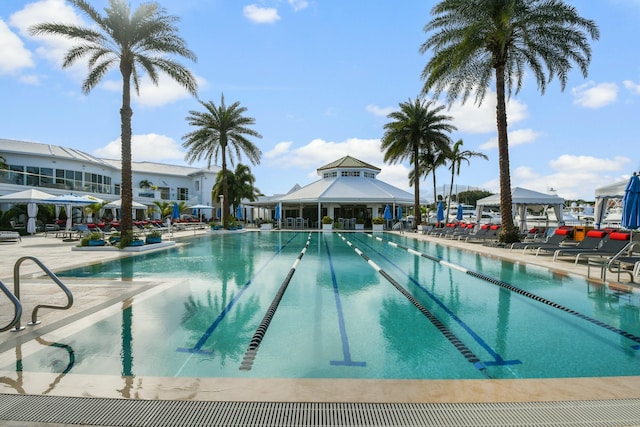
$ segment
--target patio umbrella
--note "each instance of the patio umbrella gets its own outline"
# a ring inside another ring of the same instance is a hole
[[[55,196],[36,189],[30,189],[8,194],[0,197],[0,203],[27,203],[27,213],[28,217],[27,226],[27,232],[34,235],[36,231],[36,219],[38,210],[37,203],[45,199],[51,198]]]
[[[280,220],[280,215],[281,217],[280,210],[280,204],[277,204],[275,209],[275,213],[274,218],[276,220]]]
[[[175,203],[174,203],[171,216],[172,219],[179,219],[180,217],[180,209],[177,202]]]
[[[458,204],[457,211],[456,219],[459,221],[463,220],[463,208],[462,204]]]
[[[237,206],[236,215],[237,219],[243,219],[243,210],[241,205],[239,205]]]
[[[391,220],[392,218],[391,209],[390,211],[390,206],[387,204],[384,210],[383,215],[383,219],[386,220]]]
[[[213,208],[212,206],[197,204],[198,205],[193,205],[188,207],[194,211],[191,212],[199,218],[200,218],[200,210],[212,210]]]
[[[445,216],[444,212],[444,208],[443,203],[444,202],[440,201],[437,206],[437,214],[436,218],[438,223],[444,221]]]
[[[622,215],[621,226],[626,229],[633,230],[640,228],[640,178],[634,173],[626,187],[622,205]]]

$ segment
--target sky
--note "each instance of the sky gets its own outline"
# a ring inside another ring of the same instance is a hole
[[[256,179],[256,186],[264,195],[284,194],[296,184],[303,186],[318,180],[317,168],[348,154],[383,169],[377,178],[413,193],[408,181],[409,163],[385,164],[379,145],[389,113],[399,109],[399,104],[422,95],[423,82],[420,76],[431,55],[418,50],[429,35],[423,31],[437,0],[159,0],[168,14],[179,18],[178,31],[198,61],[175,58],[190,69],[199,82],[197,98],[184,91],[167,76],[161,76],[157,88],[143,75],[139,96],[133,94],[133,160],[186,165],[183,136],[193,130],[186,121],[190,111],[205,111],[199,101],[219,103],[223,95],[227,106],[237,101],[256,122],[252,127],[263,137],[251,139],[263,151],[260,163],[253,166],[245,156],[239,162],[249,165]],[[586,79],[578,69],[570,72],[564,92],[555,78],[542,95],[534,78],[528,72],[521,91],[510,99],[507,107],[512,185],[558,195],[569,200],[594,200],[594,189],[628,178],[635,171],[640,171],[640,56],[637,45],[637,29],[640,24],[640,0],[567,0],[583,18],[594,20],[600,29],[600,39],[591,43],[593,56]],[[75,148],[102,158],[120,159],[120,135],[121,77],[117,68],[105,75],[101,83],[85,96],[80,90],[87,73],[86,62],[62,70],[62,57],[74,43],[59,37],[31,37],[28,27],[45,21],[88,25],[92,24],[65,0],[0,0],[0,138],[37,142]],[[457,102],[445,110],[457,130],[450,135],[453,141],[463,140],[463,149],[485,153],[490,159],[472,158],[455,177],[454,192],[471,188],[499,192],[499,174],[494,90],[492,86],[481,105]],[[444,166],[437,171],[437,194],[448,192],[452,172]],[[433,178],[429,176],[420,182],[421,198],[433,199]],[[90,0],[101,14],[108,0]],[[141,1],[129,0],[134,10]]]

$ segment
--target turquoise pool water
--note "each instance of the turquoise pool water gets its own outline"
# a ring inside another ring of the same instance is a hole
[[[620,293],[577,276],[556,274],[540,267],[512,263],[388,233],[376,238],[363,233],[247,232],[194,238],[182,247],[60,273],[60,277],[71,276],[157,280],[176,278],[187,280],[149,297],[136,297],[116,313],[58,342],[0,369],[91,374],[205,377],[438,379],[545,378],[640,375],[640,300],[637,293]],[[273,301],[280,294],[279,304]]]

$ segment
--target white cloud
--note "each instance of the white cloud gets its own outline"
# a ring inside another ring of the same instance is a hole
[[[463,104],[459,101],[453,104],[446,114],[453,116],[453,123],[460,132],[466,132],[475,134],[482,133],[496,132],[496,110],[497,100],[495,92],[488,91],[484,99],[483,103],[479,106],[470,101]],[[507,101],[507,114],[510,126],[528,118],[527,106],[512,98]]]
[[[508,133],[508,141],[509,147],[513,147],[519,145],[531,143],[535,142],[542,134],[531,129],[521,129],[519,130],[515,130]],[[485,143],[479,146],[480,149],[488,150],[489,149],[497,149],[497,137],[491,139]]]
[[[175,162],[184,163],[185,153],[182,149],[181,145],[175,142],[172,138],[163,135],[153,134],[135,135],[132,138],[132,161],[145,161],[175,163]],[[100,158],[117,159],[121,159],[121,141],[119,137],[118,139],[110,142],[105,146],[94,150],[92,154]]]
[[[322,139],[315,139],[303,146],[294,148],[292,142],[281,142],[272,150],[267,153],[263,166],[271,170],[276,170],[281,174],[288,169],[300,169],[311,182],[319,179],[316,171],[318,167],[348,155],[381,168],[382,172],[378,176],[378,178],[394,186],[407,190],[409,189],[408,180],[409,169],[404,164],[389,165],[384,163],[383,158],[384,154],[380,149],[380,139],[369,139],[351,138],[340,142],[326,141]],[[298,183],[302,185],[307,183]]]
[[[556,159],[549,162],[550,167],[556,170],[576,172],[586,171],[605,172],[619,171],[624,169],[630,163],[630,159],[622,156],[616,156],[611,159],[607,158],[598,158],[589,156],[570,155],[566,154],[560,156]]]
[[[625,87],[626,88],[634,94],[639,95],[640,95],[640,84],[634,83],[633,81],[629,80],[625,80],[623,83]]]
[[[574,103],[583,107],[590,108],[599,108],[611,104],[616,100],[618,92],[618,86],[614,83],[603,83],[597,84],[594,82],[589,82],[572,89],[572,93],[574,96]]]
[[[30,68],[34,66],[31,56],[31,52],[25,48],[20,38],[14,33],[10,29],[4,21],[0,18],[0,40],[3,40],[0,44],[0,58],[3,58],[0,62],[0,74],[13,74],[25,68]]]
[[[366,111],[372,113],[374,116],[379,117],[386,117],[391,113],[399,109],[396,107],[381,107],[374,105],[370,104],[365,107]]]
[[[309,4],[306,0],[288,0],[289,5],[293,8],[295,12],[297,12],[306,8],[310,5]]]
[[[40,56],[52,62],[59,68],[66,53],[76,42],[63,37],[46,35],[32,36],[29,33],[29,28],[34,25],[46,22],[52,22],[76,25],[86,25],[70,6],[63,0],[41,0],[27,5],[21,10],[11,15],[10,24],[19,29],[20,34],[24,37],[29,37],[39,41],[44,45],[36,49],[36,53]],[[84,63],[72,67],[74,74],[80,75],[81,69],[83,74],[85,69]]]
[[[258,23],[273,23],[281,19],[276,8],[267,8],[261,7],[255,4],[244,6],[243,13],[245,17],[253,22]]]

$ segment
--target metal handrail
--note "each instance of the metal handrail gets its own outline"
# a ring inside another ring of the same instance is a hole
[[[32,260],[60,287],[67,296],[68,302],[66,306],[58,306],[43,304],[36,305],[32,312],[31,321],[27,324],[31,326],[41,323],[37,319],[37,311],[41,308],[48,308],[52,309],[65,310],[71,307],[73,303],[73,297],[70,291],[60,280],[56,275],[52,272],[38,259],[32,256],[24,256],[17,260],[14,266],[14,292],[15,296],[19,301],[20,297],[20,280],[19,269],[22,263],[26,260]],[[20,319],[19,316],[17,322],[15,323],[16,327],[14,330],[20,330]]]
[[[0,279],[0,289],[9,299],[14,305],[14,318],[7,326],[0,328],[0,332],[6,331],[10,329],[19,322],[22,312],[22,305],[17,297],[8,289],[4,283]]]
[[[618,274],[618,282],[621,273],[626,273],[630,275],[630,281],[634,283],[634,277],[635,271],[622,270],[620,265],[616,263],[619,258],[623,257],[628,256],[633,252],[633,247],[640,246],[640,242],[632,241],[627,245],[620,251],[609,259],[606,267],[610,272]],[[614,270],[614,265],[617,265],[618,269]]]

